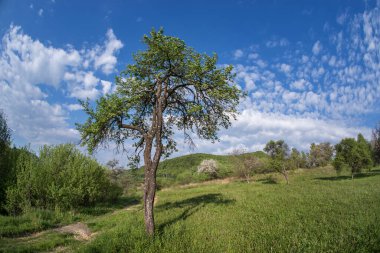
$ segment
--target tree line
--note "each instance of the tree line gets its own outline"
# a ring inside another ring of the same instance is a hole
[[[254,155],[249,154],[246,149],[242,148],[235,149],[229,154],[235,158],[235,167],[234,171],[236,176],[249,182],[255,174],[275,171],[284,176],[287,183],[289,183],[289,171],[300,168],[312,168],[323,167],[332,164],[338,175],[344,171],[350,171],[352,178],[356,174],[366,170],[370,171],[375,166],[380,165],[380,122],[372,131],[372,137],[370,141],[366,140],[360,132],[356,139],[352,138],[345,138],[335,145],[330,144],[329,142],[317,143],[311,143],[309,152],[299,151],[295,148],[290,149],[287,143],[283,140],[270,140],[262,150],[269,156],[269,161],[265,160]],[[214,170],[207,169],[213,172],[213,178],[217,177],[217,166],[211,166]]]

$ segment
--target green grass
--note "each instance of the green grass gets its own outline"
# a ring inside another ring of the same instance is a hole
[[[93,223],[92,227],[103,232],[90,243],[76,249],[81,252],[376,252],[380,251],[380,175],[362,176],[353,181],[344,176],[336,177],[333,170],[326,168],[299,172],[291,175],[291,185],[271,184],[264,180],[253,183],[236,182],[222,185],[207,185],[195,188],[183,189],[174,189],[159,192],[159,202],[155,209],[157,227],[154,239],[145,238],[142,212],[123,212],[111,217],[104,217]]]
[[[258,175],[255,182],[247,183],[238,181],[227,184],[210,184],[181,188],[175,187],[158,192],[158,202],[155,208],[156,226],[156,237],[147,239],[144,231],[143,212],[140,207],[130,211],[122,210],[110,212],[84,218],[91,230],[99,234],[87,243],[74,241],[72,237],[59,234],[48,234],[26,243],[16,238],[0,238],[0,251],[12,251],[11,245],[20,252],[30,252],[42,251],[63,245],[76,252],[380,252],[380,174],[367,174],[357,175],[353,182],[348,174],[337,177],[330,167],[311,170],[297,170],[290,175],[290,185],[286,185],[282,177],[278,175]]]

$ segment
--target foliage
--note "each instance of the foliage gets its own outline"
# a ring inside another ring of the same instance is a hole
[[[376,127],[372,130],[372,136],[371,145],[373,153],[373,162],[374,160],[375,164],[380,165],[380,122],[379,122]]]
[[[326,142],[318,144],[312,143],[310,147],[309,160],[309,166],[312,167],[322,167],[328,165],[328,164],[331,160],[333,155],[334,148],[330,143]]]
[[[162,154],[166,157],[176,150],[176,143],[172,136],[174,127],[184,132],[186,140],[191,141],[190,133],[194,132],[201,138],[217,141],[217,131],[221,128],[227,128],[231,124],[230,120],[234,118],[237,112],[236,108],[243,93],[234,85],[230,85],[233,81],[232,66],[224,67],[217,67],[217,56],[196,53],[192,48],[186,46],[185,42],[177,38],[164,35],[163,30],[156,31],[152,30],[149,36],[145,35],[143,41],[147,46],[147,50],[138,52],[134,56],[135,63],[128,66],[116,79],[117,92],[101,98],[96,102],[96,110],[92,109],[88,102],[81,102],[90,118],[83,124],[76,124],[82,136],[82,144],[87,146],[90,152],[100,145],[112,140],[121,146],[128,139],[134,140],[137,154],[145,147],[148,135],[153,139],[157,127],[149,124],[158,123],[150,121],[160,112],[163,121],[159,141],[163,144]],[[161,98],[163,103],[159,109],[157,104]]]
[[[351,138],[347,138],[343,139],[340,143],[335,145],[336,155],[333,164],[336,170],[339,172],[345,167],[348,167],[351,171],[352,177],[363,169],[369,169],[372,165],[372,161],[370,152],[369,145],[362,135],[360,133],[357,140]]]
[[[217,163],[215,160],[211,159],[207,160],[203,160],[199,166],[198,167],[197,172],[200,173],[204,173],[208,175],[211,179],[219,177],[218,176],[218,168]]]
[[[294,169],[294,164],[290,158],[289,160],[289,148],[287,144],[286,144],[284,140],[280,140],[276,141],[271,140],[265,145],[264,150],[271,158],[270,163],[270,167],[284,176],[288,185],[289,181],[288,180],[288,172],[290,169]]]
[[[243,149],[234,149],[230,155],[230,156],[234,157],[235,176],[242,179],[246,180],[247,182],[248,183],[253,175],[259,173],[263,168],[264,164],[260,158],[251,153],[247,153],[245,148],[241,148]]]
[[[8,160],[10,145],[11,134],[4,115],[2,111],[0,109],[0,212],[5,199],[5,190],[7,186],[9,175],[9,171]]]
[[[283,160],[289,156],[289,148],[287,144],[286,144],[284,140],[280,140],[276,141],[270,140],[266,145],[264,148],[264,151],[273,159]]]
[[[84,155],[71,144],[63,144],[56,146],[45,146],[41,148],[39,157],[25,152],[20,155],[17,162],[17,176],[16,183],[7,189],[7,203],[6,207],[9,213],[14,214],[29,210],[30,208],[63,209],[71,209],[80,206],[86,206],[91,205],[99,201],[104,201],[117,198],[121,193],[120,189],[110,182],[104,169],[94,160]]]

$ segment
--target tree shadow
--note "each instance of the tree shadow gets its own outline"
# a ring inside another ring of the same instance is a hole
[[[256,180],[257,182],[261,182],[263,184],[277,184],[277,181],[275,179],[269,178],[265,178]]]
[[[344,176],[340,176],[326,177],[318,177],[314,179],[316,180],[333,181],[351,180],[352,178],[351,176],[345,175]],[[365,178],[375,176],[377,175],[374,173],[359,173],[354,175],[354,180],[357,179]]]
[[[164,204],[155,207],[159,210],[166,210],[174,208],[185,208],[185,210],[179,215],[159,225],[158,229],[161,234],[165,228],[174,224],[180,221],[184,221],[185,220],[192,215],[202,208],[209,204],[228,205],[233,203],[236,201],[233,199],[228,199],[224,198],[222,194],[218,193],[219,194],[206,194],[190,198],[180,201],[172,202],[168,202]]]
[[[92,216],[97,216],[104,215],[111,212],[116,211],[114,210],[125,208],[134,205],[139,204],[141,201],[139,197],[135,196],[125,196],[117,199],[117,200],[100,203],[93,206],[85,207],[80,207],[78,211],[82,214],[84,214]]]

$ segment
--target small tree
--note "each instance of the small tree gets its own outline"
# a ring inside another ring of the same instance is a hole
[[[380,121],[372,131],[372,138],[371,143],[373,159],[374,163],[378,165],[380,164]]]
[[[218,174],[218,168],[217,163],[216,161],[212,159],[207,159],[209,160],[203,160],[199,166],[198,167],[197,172],[200,173],[204,173],[208,175],[212,178],[217,178]]]
[[[292,148],[290,156],[290,162],[291,162],[293,167],[296,168],[301,168],[302,166],[302,158],[301,154],[296,148]]]
[[[331,161],[333,154],[334,149],[331,145],[330,143],[326,142],[318,144],[312,143],[310,148],[309,161],[311,167],[316,167],[325,166]]]
[[[357,137],[357,142],[359,150],[360,155],[361,153],[362,164],[362,168],[367,169],[371,169],[373,165],[372,155],[371,146],[370,144],[364,137],[360,132]]]
[[[360,142],[352,138],[344,138],[339,144],[335,145],[336,155],[333,164],[336,170],[339,171],[343,168],[346,167],[350,168],[351,172],[352,179],[354,178],[354,174],[360,172],[363,168],[367,168],[372,161],[370,155],[366,153],[364,145],[360,144]],[[358,140],[362,138],[358,136]]]
[[[11,171],[9,164],[10,143],[11,141],[11,131],[8,126],[6,120],[5,116],[1,110],[0,111],[0,212],[5,201],[5,192],[8,185],[9,178]]]
[[[244,179],[249,184],[250,180],[254,173],[256,173],[259,168],[262,167],[262,163],[258,158],[251,154],[246,154],[246,149],[242,148],[238,149],[235,149],[229,154],[235,158],[235,175],[240,178]]]
[[[288,170],[292,168],[291,167],[288,160],[287,160],[289,156],[289,148],[287,144],[286,144],[284,140],[280,140],[276,141],[270,140],[266,145],[264,149],[265,152],[271,157],[270,164],[272,168],[278,172],[283,175],[287,183],[288,184],[289,184],[288,175]]]
[[[78,129],[81,134],[83,145],[87,145],[89,152],[93,152],[98,146],[109,141],[113,141],[121,147],[126,140],[134,140],[135,153],[130,158],[136,165],[143,154],[145,175],[144,182],[144,213],[146,232],[150,235],[154,235],[154,217],[153,210],[156,187],[156,174],[159,162],[162,156],[167,157],[176,150],[176,143],[173,137],[175,128],[183,132],[187,143],[192,144],[192,133],[201,138],[213,141],[218,140],[217,132],[221,128],[228,128],[236,117],[239,100],[243,94],[234,84],[234,75],[232,71],[232,66],[217,66],[217,55],[210,56],[197,53],[180,39],[164,35],[162,30],[157,32],[153,30],[149,36],[144,36],[143,40],[147,47],[145,51],[140,51],[134,55],[135,63],[128,66],[116,79],[117,92],[98,99],[95,111],[88,103],[81,103],[89,117],[86,123],[78,125]]]
[[[107,167],[112,170],[117,169],[118,164],[119,166],[119,161],[116,159],[111,159],[113,160],[109,160],[106,164]]]

